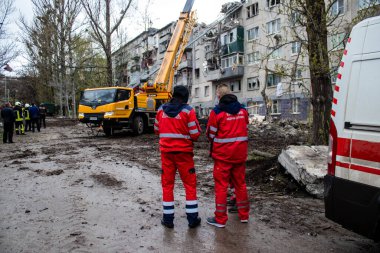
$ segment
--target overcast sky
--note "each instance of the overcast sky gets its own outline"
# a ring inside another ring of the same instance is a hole
[[[156,28],[160,28],[173,21],[177,20],[187,0],[150,0],[150,5],[148,9],[148,12],[153,24],[152,27]],[[193,8],[197,12],[198,22],[210,23],[219,17],[221,8],[224,3],[231,2],[231,0],[195,0]],[[24,15],[30,22],[33,18],[33,6],[31,0],[14,0],[16,10],[12,17],[13,24],[8,29],[11,33],[15,41],[17,37],[18,29],[16,22],[19,18],[20,15]],[[127,32],[128,40],[132,39],[143,31],[145,27],[141,24],[141,20],[137,25],[135,21],[142,17],[141,15],[135,13],[133,16],[126,19],[123,25]],[[15,71],[19,70],[24,62],[25,62],[24,57],[20,56],[16,61],[9,63]],[[148,0],[134,0],[141,10],[145,7]]]

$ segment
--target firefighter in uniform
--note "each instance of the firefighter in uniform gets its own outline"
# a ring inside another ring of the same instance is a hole
[[[16,134],[25,134],[25,130],[23,120],[23,110],[20,102],[16,102],[15,105],[14,110],[16,118],[15,121],[15,128]]]
[[[248,132],[247,128],[248,120],[248,113],[238,101],[236,96],[232,94],[226,94],[220,98],[219,105],[218,103],[210,114],[207,126],[206,134],[208,138],[212,143],[211,155],[214,160],[214,168],[213,173],[215,184],[215,199],[216,209],[214,213],[215,216],[207,218],[207,223],[217,227],[224,227],[228,219],[227,212],[227,196],[228,186],[231,181],[234,187],[236,196],[236,204],[240,221],[247,224],[249,216],[249,206],[248,197],[245,179],[245,163],[247,158],[248,148]],[[222,84],[217,87],[217,91],[222,89],[226,89],[227,85]]]
[[[163,218],[161,222],[165,227],[174,228],[174,193],[173,195],[176,171],[178,170],[185,188],[186,198],[186,213],[189,227],[194,228],[201,224],[201,220],[198,216],[198,206],[196,188],[196,176],[193,158],[193,141],[196,141],[200,135],[200,127],[194,109],[187,104],[189,93],[185,86],[180,85],[174,87],[173,97],[170,102],[163,105],[158,110],[154,126],[155,133],[159,135],[159,141],[161,154],[162,170],[161,178],[163,195]]]
[[[27,103],[26,102],[24,109],[25,126],[25,131],[28,132],[26,131],[31,131],[31,120],[29,110],[30,105]]]

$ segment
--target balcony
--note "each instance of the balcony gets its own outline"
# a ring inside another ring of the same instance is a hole
[[[235,67],[230,67],[222,69],[212,70],[214,71],[209,71],[206,77],[206,80],[209,81],[214,81],[230,79],[241,77],[244,75],[244,66],[239,66]]]
[[[192,62],[192,60],[187,60],[183,61],[179,64],[178,69],[179,70],[186,68],[191,68],[193,67]]]
[[[221,56],[222,54],[222,56],[231,54],[236,53],[244,53],[244,41],[240,40],[239,40],[232,43],[225,45],[222,46]]]

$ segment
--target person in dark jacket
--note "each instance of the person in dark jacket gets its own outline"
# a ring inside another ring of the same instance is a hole
[[[35,132],[35,131],[36,126],[39,133],[40,131],[40,125],[39,118],[40,118],[39,114],[39,110],[37,106],[33,103],[31,107],[29,107],[29,112],[31,120],[32,127],[32,131]]]
[[[13,143],[13,139],[12,141],[14,128],[15,119],[15,115],[10,103],[6,103],[4,107],[1,111],[1,116],[3,120],[3,125],[4,129],[3,136],[3,143],[8,143],[6,142]]]
[[[163,105],[158,110],[154,126],[155,133],[159,135],[160,139],[159,142],[161,154],[162,170],[161,180],[162,184],[163,199],[163,218],[161,222],[165,227],[174,228],[174,196],[173,191],[175,183],[175,179],[176,171],[178,170],[185,189],[186,197],[186,214],[189,227],[194,228],[200,225],[202,219],[198,217],[198,205],[196,189],[196,172],[194,166],[193,155],[193,142],[199,138],[200,134],[200,129],[198,121],[195,114],[195,110],[187,104],[189,93],[185,86],[181,85],[174,87],[173,97],[170,102]]]
[[[44,104],[40,104],[39,106],[40,118],[40,127],[46,128],[46,118],[47,110],[45,105]]]

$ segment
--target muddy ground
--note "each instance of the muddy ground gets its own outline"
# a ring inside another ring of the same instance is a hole
[[[209,145],[204,135],[195,145],[195,162],[198,175],[198,191],[202,226],[194,230],[187,227],[184,208],[184,191],[178,178],[175,191],[176,197],[176,211],[175,228],[171,230],[160,226],[161,210],[160,164],[157,137],[151,134],[136,137],[128,133],[119,133],[108,139],[102,133],[96,136],[83,125],[79,125],[74,121],[49,118],[47,128],[38,133],[28,133],[24,136],[14,136],[15,144],[0,145],[1,162],[0,183],[0,252],[230,252],[234,251],[247,252],[380,252],[380,245],[351,232],[325,218],[323,201],[310,196],[286,174],[278,164],[276,158],[270,158],[270,154],[277,155],[287,144],[306,143],[307,126],[298,123],[264,124],[250,128],[250,151],[259,151],[250,155],[247,164],[247,177],[251,207],[251,218],[248,224],[241,224],[236,214],[230,214],[226,228],[220,230],[204,223],[206,217],[213,215],[213,194],[212,161],[208,156]],[[256,154],[263,153],[265,157]]]

